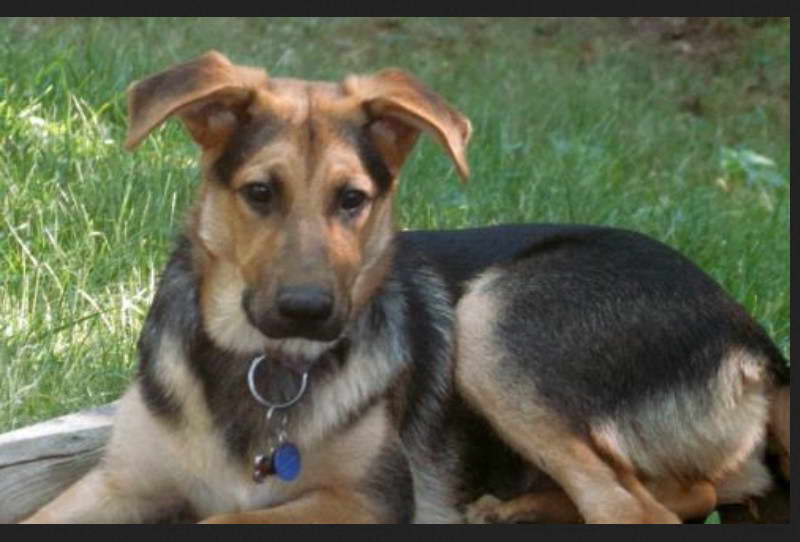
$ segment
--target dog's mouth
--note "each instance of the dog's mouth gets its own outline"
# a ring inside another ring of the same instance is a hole
[[[261,333],[265,340],[264,354],[267,359],[300,374],[308,371],[315,365],[328,358],[339,350],[344,340],[345,332],[346,310],[339,304],[325,319],[303,318],[287,318],[276,310],[273,304],[259,303],[255,291],[248,289],[243,293],[241,303],[248,322]]]

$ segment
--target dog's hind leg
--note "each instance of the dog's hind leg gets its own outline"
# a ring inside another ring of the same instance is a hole
[[[582,523],[583,519],[575,504],[563,490],[554,489],[523,494],[507,501],[502,501],[491,495],[485,495],[466,507],[465,514],[468,523]],[[714,485],[709,482],[697,482],[687,487],[677,483],[664,483],[648,486],[656,500],[683,520],[706,517],[714,508],[717,501]]]
[[[554,489],[536,492],[527,493],[506,501],[501,500],[491,495],[485,495],[467,506],[465,510],[465,517],[468,523],[478,524],[491,523],[582,523],[582,518],[574,503],[564,491],[559,489]]]
[[[484,412],[504,440],[532,463],[541,468],[562,485],[564,491],[555,490],[527,494],[507,502],[485,499],[467,508],[467,517],[470,521],[485,522],[492,518],[496,521],[532,521],[548,523],[571,523],[583,521],[590,523],[679,523],[684,519],[703,517],[712,511],[717,503],[716,492],[713,483],[706,481],[683,484],[674,481],[662,480],[646,484],[640,480],[629,466],[622,463],[619,457],[611,457],[604,448],[593,439],[584,439],[561,426],[561,420],[543,411],[536,413],[530,406],[483,402],[476,400],[482,405],[492,404]]]
[[[574,504],[582,518],[588,523],[680,523],[679,517],[658,501],[636,478],[616,470],[614,464],[602,457],[588,441],[564,427],[558,418],[542,411],[534,412],[529,405],[516,405],[493,403],[470,393],[472,401],[479,404],[496,430],[504,440],[526,459],[546,472],[561,486]]]
[[[708,481],[698,481],[687,486],[674,481],[661,481],[656,484],[647,484],[657,500],[683,520],[706,518],[717,505],[717,493],[714,484]]]
[[[679,518],[662,505],[634,478],[619,475],[611,461],[601,456],[587,434],[581,435],[570,427],[564,418],[543,404],[525,379],[508,378],[513,369],[500,375],[497,368],[507,354],[504,344],[499,346],[494,317],[503,309],[491,287],[502,274],[489,272],[474,282],[457,307],[457,355],[456,383],[469,403],[485,416],[501,438],[525,458],[551,476],[567,493],[587,523],[680,523]]]

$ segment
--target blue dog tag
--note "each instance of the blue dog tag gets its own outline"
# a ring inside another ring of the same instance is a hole
[[[281,480],[288,481],[292,481],[299,475],[301,467],[301,460],[300,453],[297,447],[290,443],[282,443],[275,450],[272,456],[272,470]]]

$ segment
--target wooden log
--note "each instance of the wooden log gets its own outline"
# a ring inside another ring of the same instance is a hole
[[[60,417],[0,435],[0,523],[12,523],[23,519],[51,500],[96,464],[110,435],[112,418],[117,403],[110,404]]]

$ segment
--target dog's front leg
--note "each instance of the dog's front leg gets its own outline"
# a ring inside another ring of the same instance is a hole
[[[207,524],[235,524],[258,523],[281,524],[335,524],[358,523],[380,523],[381,519],[373,510],[367,499],[356,493],[344,490],[327,489],[323,488],[309,492],[296,499],[268,509],[249,511],[213,516],[201,522]]]
[[[47,505],[22,522],[26,524],[43,523],[139,523],[154,519],[174,508],[175,499],[169,499],[167,493],[143,493],[137,491],[115,477],[112,472],[101,466],[91,471]]]
[[[183,503],[174,483],[175,463],[171,460],[165,444],[170,434],[162,430],[143,403],[138,386],[133,386],[121,400],[116,413],[112,435],[100,464],[71,486],[52,501],[22,523],[138,523],[158,520],[175,512]]]

